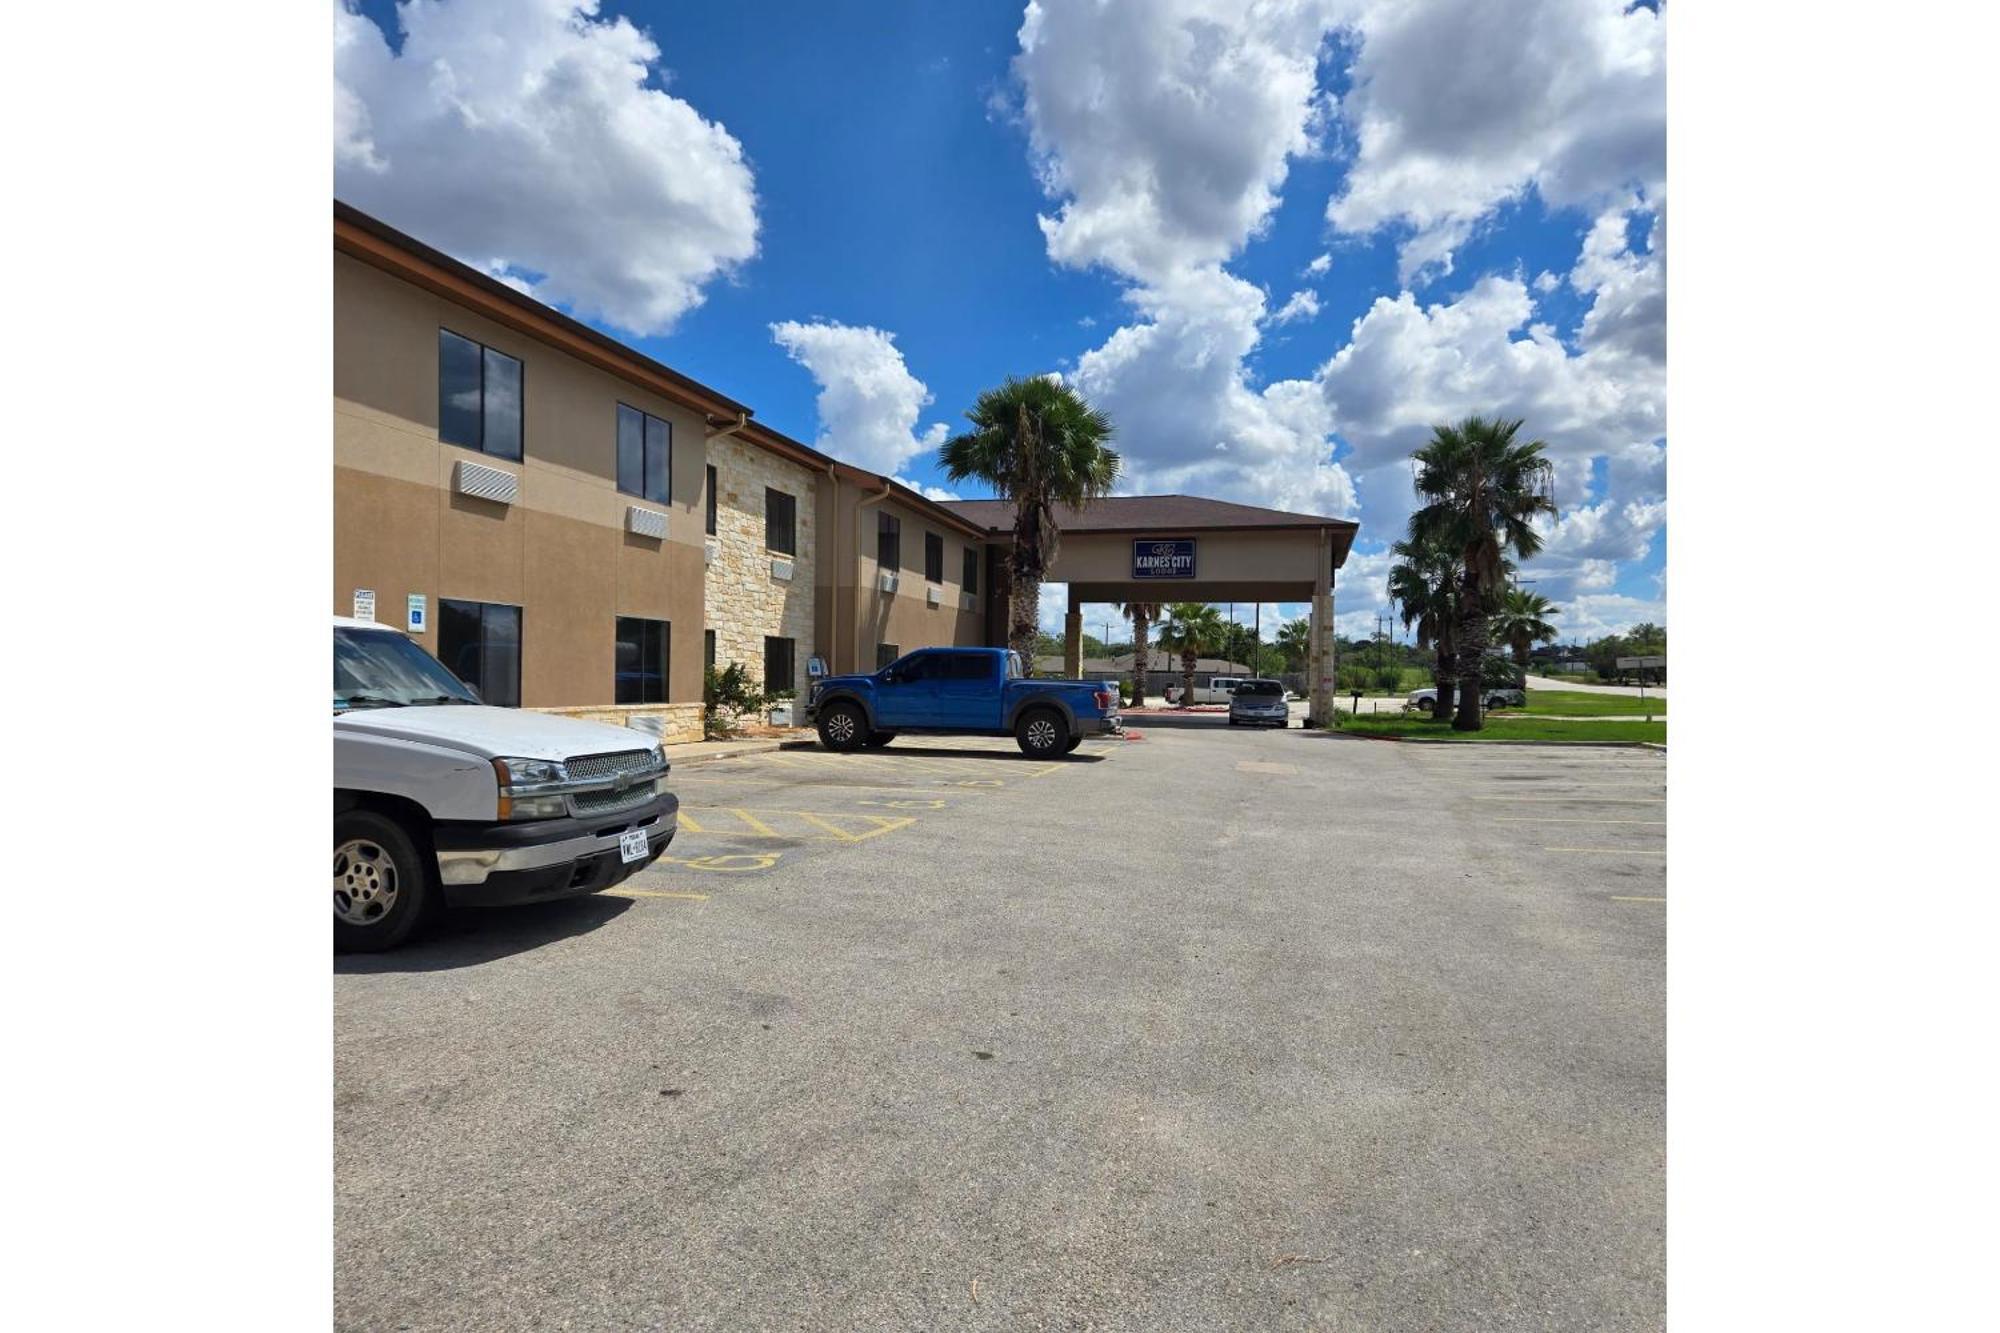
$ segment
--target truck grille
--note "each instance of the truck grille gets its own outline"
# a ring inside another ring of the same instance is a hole
[[[655,798],[652,782],[644,782],[622,791],[608,788],[574,793],[569,797],[577,817],[592,817],[620,812],[642,806]]]
[[[564,764],[565,770],[572,780],[589,781],[613,777],[623,770],[635,774],[656,771],[659,766],[656,750],[634,750],[620,752],[580,756],[566,760]]]

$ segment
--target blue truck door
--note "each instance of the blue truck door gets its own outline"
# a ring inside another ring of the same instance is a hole
[[[944,660],[944,670],[938,686],[938,718],[932,725],[968,730],[996,730],[1000,728],[1003,686],[1000,655],[988,652],[961,652],[939,653]]]
[[[935,673],[939,663],[939,654],[917,651],[900,659],[878,677],[876,693],[877,724],[883,730],[934,725],[930,720],[936,715],[938,682]]]

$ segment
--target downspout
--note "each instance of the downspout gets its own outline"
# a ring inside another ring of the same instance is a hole
[[[745,411],[739,413],[735,422],[722,427],[708,426],[705,433],[705,440],[713,440],[737,434],[749,424],[750,414]]]
[[[861,603],[862,591],[861,569],[862,551],[859,538],[861,512],[874,506],[889,498],[892,492],[892,484],[889,478],[883,476],[881,491],[860,501],[855,508],[856,517],[853,538],[855,546],[854,559],[854,570],[856,593],[855,609],[857,614]],[[859,672],[861,659],[858,621],[855,625],[855,664],[852,670]],[[837,628],[837,592],[834,603]],[[836,516],[838,505],[838,495],[836,490]]]

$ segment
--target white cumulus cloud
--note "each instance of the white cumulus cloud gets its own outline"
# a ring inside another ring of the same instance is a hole
[[[819,321],[808,323],[789,321],[770,325],[774,340],[811,373],[817,384],[818,448],[841,459],[892,477],[918,454],[938,449],[949,432],[942,422],[917,432],[920,413],[933,400],[925,385],[910,373],[891,333],[874,328]]]
[[[404,34],[400,52],[346,0],[334,0],[336,196],[551,303],[636,333],[659,333],[703,300],[703,289],[757,253],[758,218],[753,175],[737,140],[722,126],[652,83],[661,53],[653,39],[622,17],[600,18],[598,0],[409,0],[396,11]]]
[[[1270,317],[1272,322],[1282,325],[1301,319],[1310,321],[1320,313],[1320,302],[1316,293],[1309,289],[1302,289],[1294,292],[1284,305]]]

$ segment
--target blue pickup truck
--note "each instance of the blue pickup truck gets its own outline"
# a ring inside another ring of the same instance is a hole
[[[1100,682],[1025,678],[1017,653],[999,648],[940,647],[914,650],[873,674],[823,677],[812,684],[805,715],[829,750],[842,751],[885,745],[901,732],[1013,735],[1024,753],[1032,757],[1054,757],[1074,751],[1086,735],[1120,733],[1118,692]]]

